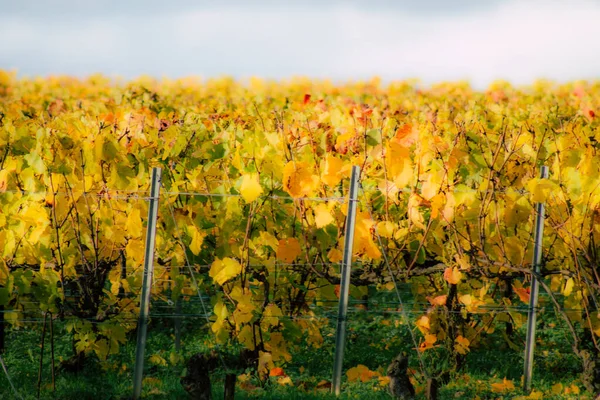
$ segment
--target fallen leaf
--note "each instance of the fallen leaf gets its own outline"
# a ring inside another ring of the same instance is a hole
[[[515,387],[512,381],[513,380],[507,380],[505,377],[502,382],[498,383],[495,383],[491,384],[492,390],[494,392],[499,393],[507,391],[511,391],[515,389]]]

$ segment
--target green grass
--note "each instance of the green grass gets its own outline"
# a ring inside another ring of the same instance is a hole
[[[510,398],[524,394],[519,390],[523,360],[522,351],[508,345],[501,332],[500,324],[496,332],[489,335],[484,346],[472,350],[467,356],[465,369],[454,375],[450,383],[440,388],[440,399],[473,398],[487,399]],[[87,362],[84,370],[77,374],[61,372],[56,375],[56,393],[51,388],[49,339],[47,335],[43,367],[41,399],[127,399],[132,393],[132,372],[135,353],[135,336],[133,335],[120,352],[101,364],[93,355]],[[334,326],[332,322],[323,333],[325,342],[319,349],[301,343],[293,352],[292,362],[283,367],[295,386],[281,386],[274,378],[262,383],[248,371],[246,389],[236,388],[236,399],[335,399],[326,388],[318,389],[317,385],[324,380],[331,380],[334,346]],[[392,358],[401,351],[407,351],[411,356],[411,369],[419,372],[419,365],[406,324],[382,324],[383,317],[360,317],[355,314],[349,323],[344,370],[362,364],[373,370],[384,371]],[[553,385],[559,382],[566,387],[574,383],[583,391],[583,385],[578,380],[579,362],[571,353],[569,339],[563,326],[551,315],[541,315],[539,321],[547,327],[539,331],[534,370],[534,388],[545,393],[544,399],[569,398],[563,394],[552,396],[550,392]],[[169,354],[174,349],[170,321],[156,321],[150,326],[146,355],[159,354],[167,361],[167,365],[153,365],[147,361],[145,373],[144,397],[151,399],[188,399],[179,382],[184,365],[170,365]],[[39,364],[41,332],[39,326],[33,329],[12,330],[7,338],[7,349],[4,358],[15,386],[25,399],[35,399]],[[342,399],[391,399],[386,389],[375,379],[367,382],[344,382]],[[183,348],[184,357],[206,349],[207,339],[200,323],[189,321],[184,325]],[[64,330],[60,322],[55,321],[55,351],[56,363],[72,354],[70,337]],[[501,382],[504,377],[513,380],[516,390],[505,393],[494,393],[490,384]],[[223,371],[216,371],[213,377],[213,392],[215,400],[223,397]],[[4,374],[0,372],[0,399],[14,399]],[[440,363],[437,352],[423,352],[423,361],[429,370]],[[512,342],[521,350],[525,333],[523,328],[513,335]],[[416,378],[422,391],[424,378],[417,372]]]

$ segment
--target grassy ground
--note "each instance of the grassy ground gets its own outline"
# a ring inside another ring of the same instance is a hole
[[[514,334],[510,345],[499,331],[490,336],[484,350],[475,349],[467,355],[466,368],[453,376],[451,381],[440,390],[440,399],[472,398],[489,399],[513,398],[524,395],[519,389],[522,372],[522,345],[525,331],[520,330]],[[100,363],[94,358],[88,360],[84,370],[77,374],[61,372],[56,375],[56,393],[52,389],[50,371],[50,350],[47,343],[43,366],[41,399],[126,399],[132,392],[132,372],[135,349],[135,337],[133,336],[118,355],[111,356],[106,363]],[[279,385],[275,376],[266,382],[260,382],[250,374],[245,375],[245,380],[239,380],[235,399],[261,398],[266,399],[333,399],[325,381],[330,380],[333,361],[334,329],[333,322],[324,335],[325,343],[319,350],[307,345],[300,347],[293,355],[293,361],[284,368],[294,385]],[[577,380],[578,361],[569,351],[569,342],[564,329],[550,316],[541,316],[540,321],[546,328],[539,331],[535,363],[534,386],[544,399],[585,398],[582,383]],[[348,340],[344,370],[362,364],[374,370],[384,371],[392,358],[400,351],[408,351],[411,355],[411,368],[418,372],[418,363],[406,325],[386,324],[383,317],[367,318],[357,316],[349,323]],[[147,349],[147,356],[158,354],[167,362],[147,363],[144,384],[144,397],[151,399],[187,399],[186,395],[179,382],[184,366],[180,364],[172,365],[169,355],[174,346],[170,322],[155,320],[151,326]],[[12,330],[7,339],[7,349],[4,358],[15,386],[24,399],[36,399],[40,349],[39,345],[41,333],[39,329]],[[342,399],[391,399],[386,387],[381,385],[377,378],[366,382],[344,382]],[[201,322],[186,321],[183,339],[184,357],[204,349],[205,338],[199,328]],[[55,324],[55,355],[57,362],[71,356],[71,342],[60,323]],[[0,373],[0,399],[14,399],[4,373]],[[222,398],[222,370],[213,375],[213,398]],[[513,382],[516,388],[505,392],[494,392],[492,384],[502,382],[505,377]],[[440,363],[433,352],[425,352],[423,361],[429,369]],[[564,389],[576,385],[582,392],[578,395],[567,395]],[[417,390],[422,391],[424,386],[422,377],[417,373]],[[562,384],[562,391],[558,391],[557,383]]]

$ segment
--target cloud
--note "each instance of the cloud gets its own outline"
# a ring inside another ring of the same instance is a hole
[[[600,43],[593,38],[600,37],[600,4],[587,2],[550,3],[520,1],[506,2],[497,8],[463,16],[448,16],[409,18],[405,16],[358,13],[354,10],[346,10],[340,24],[352,40],[354,51],[344,51],[346,57],[339,62],[338,74],[346,76],[349,67],[352,74],[363,76],[379,73],[385,78],[392,79],[401,76],[414,76],[429,82],[450,79],[469,79],[477,86],[482,86],[495,79],[503,78],[518,83],[526,83],[538,78],[548,78],[562,80],[581,78],[598,78],[600,71]]]
[[[528,83],[537,78],[564,80],[583,78],[598,78],[600,69],[600,42],[594,38],[600,37],[600,3],[580,0],[561,2],[516,0],[490,3],[485,8],[463,0],[455,10],[442,7],[429,14],[422,8],[406,8],[377,1],[369,8],[357,3],[332,2],[326,8],[312,2],[290,7],[272,6],[240,7],[229,1],[225,5],[208,7],[181,0],[163,12],[151,1],[143,12],[124,7],[122,12],[89,12],[95,9],[66,12],[47,12],[46,17],[13,11],[0,17],[0,68],[16,68],[23,74],[65,73],[79,75],[100,72],[130,77],[141,74],[176,76],[191,75],[213,76],[226,74],[242,77],[254,75],[277,78],[299,75],[339,79],[358,79],[378,75],[387,80],[418,77],[427,83],[445,80],[469,79],[480,88],[495,79],[502,78],[518,83]],[[59,2],[66,10],[70,1]],[[441,4],[433,0],[429,4]]]

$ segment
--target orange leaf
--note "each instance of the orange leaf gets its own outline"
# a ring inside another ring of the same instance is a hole
[[[276,368],[271,369],[269,373],[269,376],[276,376],[274,377],[281,376],[286,376],[286,375],[283,369],[279,367],[274,367]]]
[[[403,126],[397,129],[395,137],[395,141],[399,144],[405,147],[409,147],[413,144],[418,140],[418,132],[416,132],[411,124],[404,124]]]
[[[458,268],[454,267],[447,267],[444,272],[444,278],[448,283],[453,284],[458,284],[462,277],[462,274]]]
[[[530,289],[528,288],[518,288],[513,285],[513,289],[523,303],[529,303],[530,297]]]
[[[427,297],[427,299],[432,305],[436,306],[440,306],[445,305],[447,299],[447,295],[439,295],[441,296],[431,297]]]
[[[319,177],[312,174],[313,166],[307,162],[291,161],[284,166],[283,173],[284,190],[293,197],[303,197],[311,195],[317,187],[319,183]]]
[[[425,341],[420,344],[419,349],[420,351],[424,351],[426,350],[435,347],[433,346],[437,341],[437,336],[434,334],[426,334],[425,337]]]
[[[279,240],[278,248],[276,253],[277,259],[287,263],[291,263],[300,255],[301,251],[300,244],[296,238],[288,238]]]
[[[340,287],[340,285],[335,285],[334,290],[334,292],[337,298],[341,297],[340,296],[341,285]]]
[[[465,355],[469,350],[470,341],[466,338],[460,335],[455,339],[455,345],[454,347],[457,352],[461,354]]]

